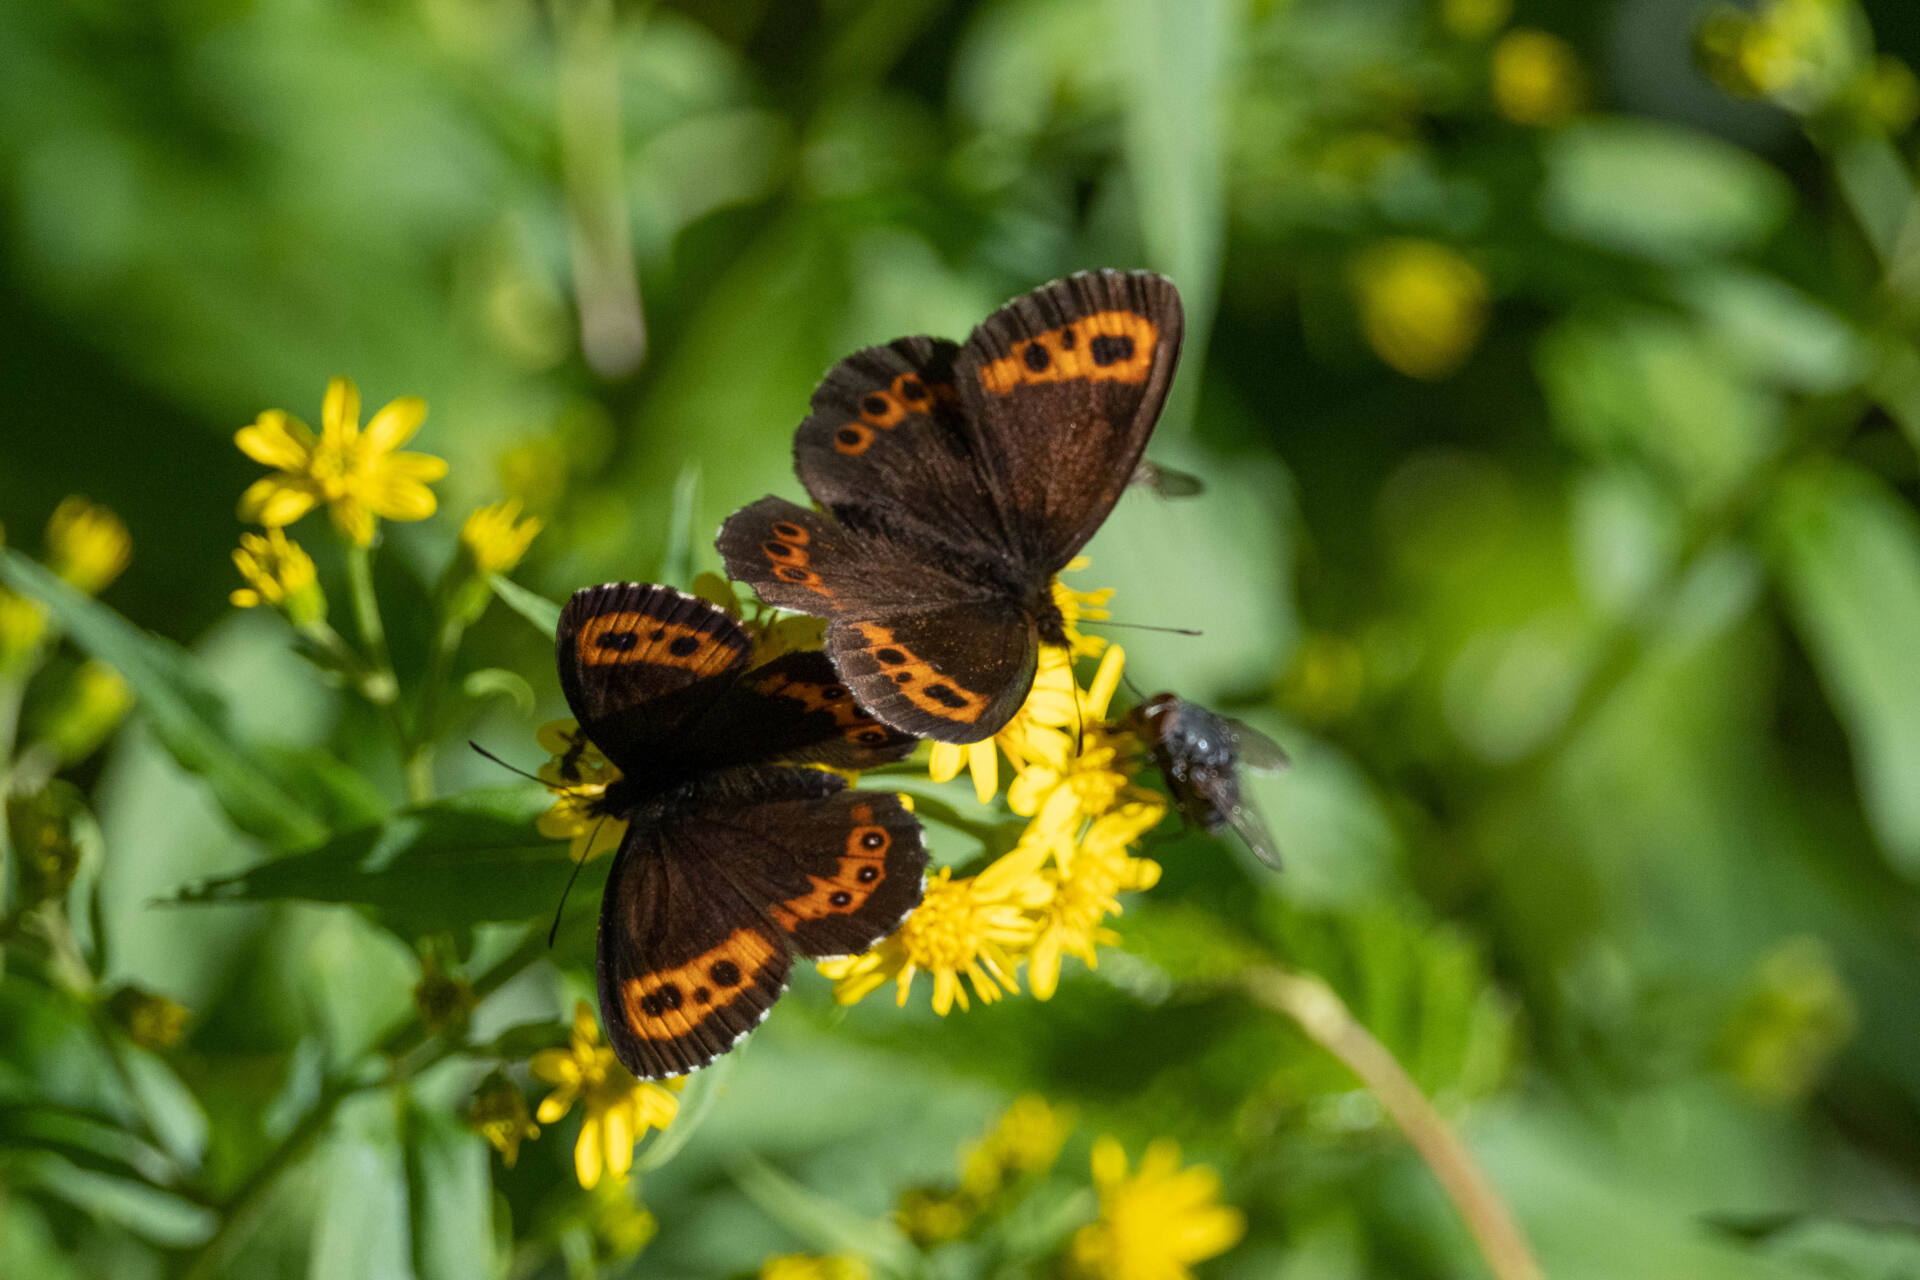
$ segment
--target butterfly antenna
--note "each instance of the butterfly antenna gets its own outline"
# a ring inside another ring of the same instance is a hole
[[[476,742],[469,740],[469,746],[480,755],[518,775],[540,783],[544,786],[546,782],[535,774],[531,773],[508,762],[489,750],[481,746]]]
[[[1136,698],[1143,702],[1147,700],[1148,695],[1132,680],[1130,675],[1123,668],[1121,675],[1122,680],[1130,691],[1134,694]]]
[[[1079,755],[1083,749],[1084,727],[1084,722],[1080,691],[1076,682],[1072,682],[1072,688],[1073,692],[1072,699],[1076,714],[1075,756]]]
[[[596,824],[582,857],[576,862],[567,880],[560,902],[557,907],[547,942],[550,951],[554,946],[565,903],[575,882],[597,842],[598,834],[607,816],[603,815]]]
[[[1082,621],[1081,625],[1139,630],[1196,637],[1203,636],[1203,632],[1197,629],[1129,623],[1106,620],[1096,620],[1088,619]]]

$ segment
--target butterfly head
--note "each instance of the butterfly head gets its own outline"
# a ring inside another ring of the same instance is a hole
[[[1066,646],[1069,642],[1065,627],[1065,617],[1055,599],[1050,582],[1037,595],[1031,606],[1040,640],[1049,645]]]

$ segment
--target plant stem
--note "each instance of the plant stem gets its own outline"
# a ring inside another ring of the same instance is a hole
[[[465,1048],[463,1026],[427,1045],[429,1035],[417,1013],[382,1039],[374,1054],[387,1060],[386,1070],[370,1075],[353,1072],[326,1084],[311,1110],[219,1206],[219,1223],[207,1240],[183,1258],[177,1274],[184,1280],[197,1280],[219,1274],[235,1233],[252,1219],[276,1179],[326,1134],[336,1110],[350,1097],[418,1073]],[[537,929],[530,929],[527,939],[472,982],[476,1000],[490,994],[546,953],[545,936]]]
[[[433,799],[431,759],[422,760],[397,703],[399,691],[373,581],[370,548],[356,544],[348,548],[347,563],[350,592],[358,630],[372,661],[372,669],[360,682],[361,693],[383,712],[396,739],[396,745],[405,768],[410,801],[417,804]]]
[[[1420,1155],[1469,1228],[1491,1273],[1499,1280],[1543,1280],[1544,1275],[1508,1206],[1477,1164],[1469,1150],[1390,1052],[1360,1024],[1337,994],[1319,977],[1275,967],[1260,967],[1246,974],[1245,987],[1257,1002],[1292,1019],[1306,1035],[1348,1067],[1381,1104]]]

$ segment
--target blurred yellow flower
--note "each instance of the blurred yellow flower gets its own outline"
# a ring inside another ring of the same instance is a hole
[[[575,1152],[576,1173],[582,1188],[594,1188],[605,1173],[622,1180],[631,1167],[634,1144],[651,1128],[664,1129],[677,1115],[678,1103],[674,1088],[635,1078],[617,1059],[612,1050],[600,1044],[598,1026],[590,1006],[578,1001],[569,1046],[536,1052],[529,1065],[534,1076],[556,1087],[536,1110],[536,1120],[549,1126],[567,1113],[577,1099],[583,1101],[585,1113]]]
[[[477,1090],[466,1115],[467,1124],[500,1153],[504,1164],[510,1168],[514,1166],[522,1141],[536,1139],[541,1131],[532,1121],[522,1092],[503,1072],[496,1070],[485,1079]]]
[[[1047,1000],[1056,992],[1062,956],[1075,955],[1092,968],[1097,967],[1096,945],[1116,945],[1120,938],[1103,924],[1105,917],[1122,913],[1117,894],[1148,889],[1158,882],[1162,870],[1155,861],[1130,855],[1130,846],[1165,817],[1165,804],[1157,799],[1128,802],[1094,819],[1066,862],[1042,872],[1054,888],[1028,959],[1029,988],[1036,999]]]
[[[911,1241],[922,1249],[959,1238],[977,1217],[974,1202],[965,1193],[914,1186],[901,1194],[893,1216],[894,1222]]]
[[[597,806],[609,785],[621,778],[621,773],[587,738],[575,720],[567,719],[545,723],[535,732],[538,743],[554,757],[537,771],[538,777],[555,795],[553,806],[536,820],[536,829],[549,839],[569,841],[571,858],[578,863],[616,849],[626,833],[628,823],[599,811]]]
[[[637,1199],[635,1191],[623,1181],[607,1180],[592,1189],[592,1225],[594,1236],[601,1246],[605,1257],[617,1259],[630,1257],[639,1252],[658,1231],[658,1221]]]
[[[134,703],[132,689],[116,669],[95,659],[88,659],[72,671],[70,676],[57,685],[51,701],[41,704],[30,720],[40,746],[53,752],[61,760],[72,764],[92,754],[118,726]]]
[[[231,591],[230,602],[237,607],[252,608],[265,603],[283,611],[296,626],[309,626],[326,618],[326,599],[318,584],[314,563],[305,550],[286,536],[283,529],[275,527],[262,534],[242,533],[239,546],[232,554],[234,565],[248,585]]]
[[[1738,1083],[1761,1100],[1782,1106],[1799,1101],[1817,1085],[1834,1057],[1852,1037],[1859,1023],[1858,1006],[1827,945],[1817,937],[1801,934],[1778,943],[1761,957],[1744,993],[1722,1029],[1717,1057]]]
[[[1440,17],[1443,28],[1453,35],[1469,39],[1477,39],[1487,36],[1504,25],[1511,15],[1512,0],[1440,0]]]
[[[1482,273],[1459,252],[1436,242],[1400,238],[1374,245],[1360,256],[1353,273],[1363,331],[1377,355],[1391,367],[1411,377],[1437,380],[1459,367],[1477,344],[1485,325],[1488,307],[1488,285]]]
[[[1052,1107],[1037,1093],[1017,1097],[983,1139],[965,1149],[960,1160],[961,1191],[978,1202],[997,1194],[1008,1183],[1020,1177],[1044,1172],[1052,1167],[1074,1126],[1073,1109]]]
[[[795,1254],[772,1257],[764,1262],[758,1274],[759,1280],[871,1280],[872,1270],[864,1260],[852,1255],[826,1255],[820,1256]]]
[[[505,573],[515,567],[524,556],[531,542],[543,526],[543,522],[534,516],[521,520],[522,500],[515,498],[475,510],[463,524],[461,542],[481,574]]]
[[[1899,59],[1890,55],[1879,55],[1873,61],[1863,81],[1863,102],[1868,115],[1888,132],[1896,134],[1904,133],[1920,116],[1920,83],[1912,69]]]
[[[395,452],[418,430],[427,412],[425,402],[414,396],[394,400],[372,416],[363,434],[359,426],[360,396],[351,380],[336,377],[329,384],[323,405],[321,433],[316,437],[308,426],[280,410],[268,410],[236,434],[235,443],[249,457],[276,472],[253,483],[240,497],[239,518],[275,528],[291,524],[319,505],[325,504],[336,527],[358,546],[372,543],[378,517],[402,521],[424,520],[435,512],[436,500],[428,485],[446,475],[446,461],[424,453]]]
[[[131,540],[126,526],[114,512],[75,494],[64,499],[53,512],[46,526],[47,564],[52,570],[71,585],[88,594],[95,594],[123,573],[130,559]]]
[[[1754,8],[1724,3],[1706,16],[1698,31],[1697,46],[1707,74],[1725,90],[1744,96],[1766,98],[1787,109],[1805,114],[1825,108],[1867,68],[1868,40],[1857,9],[1847,0],[1768,0]]]
[[[150,1051],[175,1048],[182,1038],[191,1016],[187,1008],[176,1001],[129,983],[115,991],[106,1004],[109,1014],[135,1044]]]
[[[0,673],[10,672],[37,647],[46,630],[46,614],[37,603],[0,586]]]
[[[1491,92],[1496,108],[1508,119],[1526,126],[1551,127],[1566,123],[1581,111],[1586,97],[1586,76],[1573,46],[1558,36],[1536,30],[1518,29],[1505,34],[1494,47],[1491,59]]]
[[[1219,1204],[1219,1180],[1205,1165],[1181,1169],[1179,1147],[1168,1138],[1150,1143],[1137,1173],[1129,1174],[1127,1156],[1117,1140],[1104,1136],[1096,1141],[1092,1154],[1092,1172],[1100,1203],[1099,1220],[1080,1229],[1073,1237],[1070,1256],[1076,1272],[1100,1280],[1188,1280],[1192,1264],[1225,1252],[1243,1237],[1246,1219],[1237,1209]]]
[[[970,1007],[962,976],[970,981],[977,996],[987,1004],[1017,990],[1017,959],[1032,942],[1036,927],[1030,912],[1051,890],[1038,876],[1038,859],[1028,850],[1015,849],[975,876],[955,879],[950,868],[941,868],[928,879],[922,902],[894,934],[863,955],[822,962],[819,970],[834,981],[836,1002],[853,1004],[891,979],[897,983],[897,1004],[905,1006],[915,974],[924,970],[933,976],[932,1008],[945,1017],[956,1002],[964,1010]]]

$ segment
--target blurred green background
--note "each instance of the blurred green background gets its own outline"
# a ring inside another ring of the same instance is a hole
[[[0,5],[0,522],[17,565],[62,497],[81,493],[125,519],[133,559],[100,600],[189,651],[235,742],[335,832],[376,820],[406,797],[400,762],[372,715],[297,658],[275,617],[230,607],[238,493],[260,473],[231,437],[269,406],[315,422],[327,378],[351,375],[371,406],[419,394],[431,412],[413,446],[451,462],[435,521],[385,525],[379,584],[391,602],[425,598],[474,506],[513,497],[546,523],[516,578],[551,599],[592,582],[717,569],[710,531],[764,492],[796,496],[789,441],[822,370],[858,346],[920,331],[959,337],[1007,297],[1087,266],[1153,267],[1177,280],[1190,316],[1180,379],[1148,454],[1207,481],[1200,499],[1125,498],[1074,585],[1117,587],[1116,618],[1204,630],[1200,639],[1124,632],[1132,677],[1246,718],[1285,744],[1295,768],[1256,787],[1290,865],[1279,876],[1171,822],[1150,848],[1166,878],[1116,922],[1124,944],[1043,1004],[1022,996],[945,1019],[877,997],[843,1014],[810,972],[743,1052],[679,1152],[636,1180],[658,1230],[642,1251],[574,1181],[564,1122],[505,1169],[456,1119],[487,1053],[355,1092],[368,1063],[402,1054],[429,929],[384,913],[331,905],[158,905],[184,885],[302,847],[301,834],[239,823],[156,723],[150,690],[82,625],[24,688],[23,750],[90,653],[122,668],[142,700],[104,747],[67,752],[58,772],[81,860],[64,908],[95,973],[70,981],[27,926],[17,865],[0,992],[0,1275],[733,1275],[780,1253],[853,1251],[906,1187],[950,1178],[955,1150],[1023,1091],[1079,1109],[1061,1176],[1083,1182],[1089,1136],[1176,1137],[1250,1223],[1207,1276],[1438,1277],[1486,1273],[1465,1229],[1372,1097],[1289,1025],[1207,976],[1237,946],[1324,976],[1467,1137],[1553,1277],[1887,1277],[1920,1275],[1920,213],[1913,186],[1920,32],[1907,0],[1770,0],[1756,9],[1673,0],[827,0],[641,4],[528,0],[80,0]],[[505,780],[461,747],[468,735],[531,767],[533,726],[562,712],[545,638],[500,606],[475,625],[460,663],[524,676],[539,708],[481,700],[439,753],[442,793]],[[473,1046],[521,1022],[567,1020],[587,967],[594,872],[557,954],[491,992],[474,1013]],[[938,1253],[928,1275],[1049,1274],[1053,1259],[1007,1244]],[[184,1034],[145,1034],[109,996],[127,984],[185,1007]],[[445,962],[476,975],[522,935],[462,921]],[[423,611],[387,605],[403,683],[426,661]],[[527,915],[551,908],[565,864],[543,865]],[[264,1186],[251,1179],[293,1137],[303,1144]],[[340,557],[311,535],[324,582]],[[245,1229],[216,1224],[247,1193]]]

